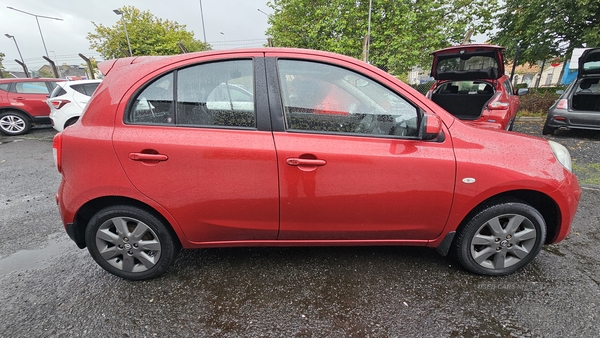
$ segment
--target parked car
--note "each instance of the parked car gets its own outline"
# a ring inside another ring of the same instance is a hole
[[[434,59],[432,67],[431,76],[436,80],[426,96],[458,118],[466,122],[489,128],[512,130],[519,106],[519,97],[528,93],[528,88],[522,88],[515,91],[512,86],[510,79],[505,73],[503,54],[504,47],[482,44],[454,46],[433,52]]]
[[[102,80],[78,80],[76,81],[60,82],[50,95],[46,102],[51,111],[49,116],[53,126],[57,131],[61,131],[65,128],[73,124],[77,121],[90,98]]]
[[[567,149],[556,142],[465,124],[404,83],[385,72],[355,59],[327,52],[296,49],[263,48],[259,49],[191,53],[167,57],[140,57],[112,60],[98,64],[105,76],[78,122],[55,136],[53,144],[56,163],[62,179],[56,198],[66,231],[81,249],[86,247],[99,266],[125,279],[141,280],[159,276],[171,265],[180,249],[247,246],[402,245],[434,247],[443,255],[450,254],[470,272],[488,275],[505,275],[516,271],[532,261],[544,244],[557,243],[568,235],[581,193]],[[239,90],[236,105],[226,83]]]
[[[558,100],[550,107],[542,132],[544,135],[553,134],[555,130],[559,128],[600,130],[600,48],[592,48],[584,51],[579,59],[577,77],[560,96]]]
[[[49,78],[6,78],[0,80],[0,132],[12,136],[26,134],[34,124],[50,124],[49,109],[45,102],[48,96],[56,86],[57,84],[65,80]]]

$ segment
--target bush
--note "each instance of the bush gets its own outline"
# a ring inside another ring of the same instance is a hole
[[[421,84],[413,85],[410,86],[412,87],[424,95],[426,94],[431,87],[435,81],[429,81]]]
[[[557,87],[553,87],[551,88],[540,88],[537,90],[533,89],[532,88],[528,94],[520,97],[520,112],[524,115],[542,115],[547,114],[548,110],[553,103],[557,100],[560,94],[556,94]]]

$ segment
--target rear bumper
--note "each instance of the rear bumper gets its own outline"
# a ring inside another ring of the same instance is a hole
[[[548,113],[545,125],[550,127],[557,128],[565,127],[566,128],[600,130],[600,111],[577,111],[558,109],[551,109]]]

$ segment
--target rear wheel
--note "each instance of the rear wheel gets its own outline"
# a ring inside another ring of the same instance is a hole
[[[557,128],[544,125],[542,132],[543,135],[552,135]]]
[[[546,224],[540,213],[534,208],[527,204],[518,201],[502,200],[488,205],[483,208],[471,218],[456,238],[454,250],[455,257],[466,269],[474,273],[485,275],[506,275],[514,272],[531,262],[540,251],[545,241],[546,233]]]
[[[8,111],[0,113],[0,131],[5,134],[11,136],[21,135],[27,133],[31,127],[31,123],[28,117],[23,113],[16,111]]]
[[[161,221],[153,215],[144,210],[135,207],[123,205],[116,205],[104,209],[95,214],[88,224],[85,236],[86,244],[91,255],[100,266],[109,272],[122,278],[133,280],[143,280],[158,277],[173,263],[179,251],[179,243]]]

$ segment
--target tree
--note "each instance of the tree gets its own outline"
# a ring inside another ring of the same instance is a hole
[[[4,67],[2,63],[4,59],[5,55],[3,52],[0,52],[0,78],[3,78],[5,76],[4,73]]]
[[[497,24],[500,30],[492,37],[492,42],[507,47],[507,55],[513,57],[518,43],[521,50],[519,59],[524,62],[534,63],[540,60],[545,60],[550,57],[570,54],[574,48],[600,46],[600,2],[596,0],[555,0],[551,1],[539,0],[522,1],[518,0],[506,0]]]
[[[430,67],[431,62],[430,52],[461,42],[468,30],[472,28],[475,34],[483,33],[491,29],[492,20],[497,4],[496,0],[372,0],[371,36],[369,50],[369,62],[379,67],[396,74],[408,71],[414,66]],[[266,33],[273,36],[274,46],[306,48],[332,51],[360,59],[363,51],[363,42],[367,34],[369,7],[369,0],[271,0],[268,4],[274,12],[269,18],[270,26]]]
[[[100,53],[104,59],[109,59],[129,56],[129,49],[122,20],[125,20],[132,52],[134,56],[147,55],[170,55],[182,53],[177,43],[183,44],[188,51],[195,51],[208,50],[209,46],[194,38],[193,32],[188,32],[185,25],[181,25],[173,21],[159,19],[148,11],[142,11],[132,6],[126,6],[119,9],[123,14],[123,19],[118,21],[111,27],[107,27],[101,24],[92,23],[95,27],[95,32],[87,33],[87,38],[90,43],[90,48]]]

